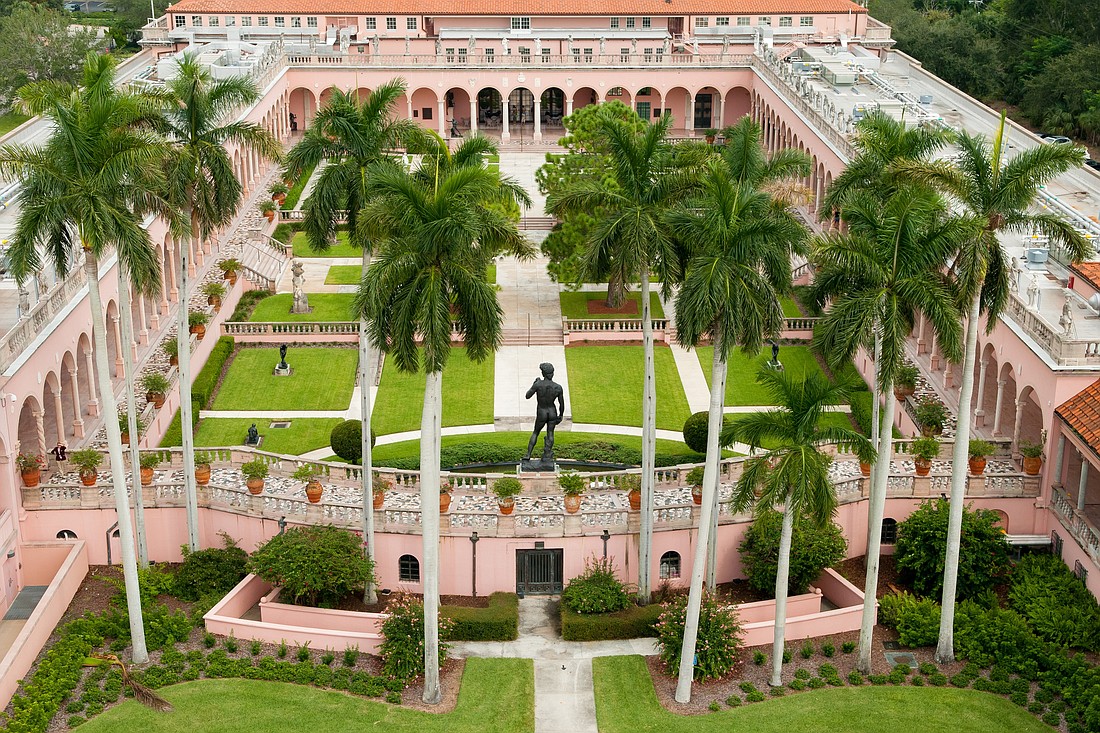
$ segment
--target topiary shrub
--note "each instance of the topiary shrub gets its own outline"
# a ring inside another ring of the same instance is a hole
[[[518,598],[515,593],[495,592],[490,595],[488,608],[478,608],[444,605],[440,607],[440,615],[451,620],[452,628],[448,638],[457,641],[514,641],[518,635]]]
[[[737,662],[741,645],[741,628],[736,607],[724,605],[712,594],[704,592],[701,601],[696,648],[696,662],[693,675],[695,680],[720,679],[732,672]],[[659,654],[671,675],[678,675],[683,641],[688,596],[681,596],[667,604],[656,625]]]
[[[282,600],[314,606],[332,606],[354,591],[362,590],[367,582],[373,582],[373,564],[370,558],[364,555],[358,536],[345,530],[330,525],[293,528],[273,537],[255,551],[248,561],[248,568],[258,576],[282,589]]]
[[[424,614],[422,601],[413,595],[399,594],[387,606],[386,611],[389,615],[381,628],[383,640],[379,647],[379,654],[382,659],[382,670],[384,675],[396,680],[409,680],[424,674]],[[449,637],[452,621],[442,614],[439,618],[439,663],[441,667],[446,659],[447,646],[445,642]]]
[[[224,544],[223,548],[209,548],[191,552],[186,544],[181,548],[184,558],[173,579],[173,594],[184,600],[195,601],[207,595],[224,595],[234,587],[247,573],[247,553],[239,547],[229,535],[222,531],[221,536]]]
[[[896,551],[897,566],[902,581],[910,585],[918,595],[935,598],[941,597],[946,550],[947,527],[949,516],[949,502],[942,499],[922,503],[907,519],[899,524]],[[976,598],[1007,577],[1010,568],[1009,547],[1003,531],[997,524],[1000,518],[995,511],[982,509],[974,510],[966,507],[963,513],[957,592],[958,599]]]
[[[804,518],[797,518],[794,524],[791,547],[788,590],[791,595],[805,593],[809,586],[821,573],[824,568],[831,567],[845,558],[847,546],[841,528],[831,520],[823,529]],[[751,587],[769,597],[774,595],[779,553],[779,545],[782,528],[782,514],[775,510],[763,512],[754,520],[738,550]]]
[[[631,598],[624,585],[616,576],[613,559],[609,558],[598,559],[593,556],[586,560],[584,573],[570,580],[563,592],[561,599],[563,606],[576,613],[583,614],[592,614],[611,613],[625,609],[631,604]]]
[[[330,433],[330,447],[337,456],[350,463],[359,463],[362,459],[362,420],[347,420],[335,426]],[[372,429],[371,434],[371,448],[375,446],[376,436]]]
[[[655,625],[664,609],[660,604],[653,604],[639,607],[632,605],[621,611],[602,614],[579,614],[572,611],[563,604],[560,609],[561,633],[565,641],[591,641],[655,637]]]
[[[707,438],[709,414],[706,410],[692,414],[685,422],[683,428],[683,436],[684,442],[690,449],[699,453],[705,453],[707,448]]]

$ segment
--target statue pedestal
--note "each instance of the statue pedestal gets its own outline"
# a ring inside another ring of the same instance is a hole
[[[261,434],[254,443],[247,438],[244,443],[245,447],[259,448],[262,444],[263,440],[263,436]]]
[[[290,376],[293,372],[292,368],[288,365],[277,364],[272,372],[276,376]]]
[[[775,371],[782,372],[784,371],[784,365],[780,361],[776,360],[769,360],[766,364],[767,368]]]
[[[556,473],[556,463],[552,458],[548,460],[541,458],[533,458],[529,459],[525,458],[521,460],[520,469],[524,472],[547,473]]]

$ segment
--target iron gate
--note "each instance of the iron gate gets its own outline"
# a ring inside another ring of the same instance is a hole
[[[561,593],[563,589],[563,549],[534,549],[532,550],[517,550],[516,562],[517,595],[544,595]]]

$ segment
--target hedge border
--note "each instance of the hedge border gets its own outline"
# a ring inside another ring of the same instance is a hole
[[[453,626],[448,638],[449,641],[512,641],[518,638],[518,597],[515,593],[495,592],[489,596],[489,606],[484,608],[476,608],[447,605],[441,606],[440,613],[453,621]]]
[[[563,603],[560,609],[562,636],[566,641],[589,641],[612,640],[652,637],[656,635],[654,627],[664,609],[661,603],[638,607],[632,607],[625,610],[607,614],[578,614],[566,608]]]

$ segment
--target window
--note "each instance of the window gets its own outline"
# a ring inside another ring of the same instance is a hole
[[[269,17],[258,17],[258,27],[267,27],[269,24]]]
[[[485,58],[485,62],[489,64],[495,63],[495,49],[491,48],[487,48],[484,50]]]
[[[697,16],[694,20],[694,28],[707,28],[709,25],[709,17],[701,17]]]
[[[674,551],[670,551],[663,554],[660,559],[659,572],[659,578],[663,580],[672,579],[676,579],[681,577],[681,558],[680,554]]]
[[[307,17],[307,27],[312,28],[318,28],[318,18],[315,16]]]
[[[274,16],[274,27],[280,28],[285,27],[285,17],[281,16]]]
[[[406,22],[406,30],[418,30],[418,21],[416,17],[407,17]]]
[[[627,29],[631,29],[635,28],[635,18],[629,16],[626,20],[625,26]]]
[[[56,539],[65,540],[72,540],[79,539],[77,535],[74,531],[66,529],[58,531],[56,535]],[[182,18],[184,16],[177,16],[178,18]]]
[[[779,27],[793,27],[793,18],[790,16],[780,16],[779,21]]]
[[[186,24],[186,20],[185,16],[181,15],[174,15],[174,27],[177,28],[184,27]]]
[[[291,17],[291,28],[302,28],[302,22],[301,17]]]
[[[411,555],[402,555],[399,559],[399,582],[409,582],[416,583],[420,582],[420,573],[419,562],[417,558]]]
[[[656,59],[657,63],[661,63],[663,59],[664,52],[664,48],[655,48]]]
[[[800,16],[800,27],[813,27],[813,16]]]
[[[455,50],[452,46],[452,48],[445,48],[446,62],[449,63],[454,63],[454,58]]]
[[[220,24],[220,18],[217,16],[209,16],[208,23],[209,27],[218,27]]]
[[[542,58],[542,63],[549,63],[550,61],[551,50],[548,48],[544,48],[541,50]]]
[[[620,61],[625,64],[629,62],[629,48],[620,48]]]
[[[227,16],[224,18],[226,27],[236,27],[236,18],[233,16]]]
[[[242,27],[252,27],[252,16],[242,16],[241,19],[241,23],[240,23]]]
[[[618,86],[610,89],[607,93],[607,97],[622,97],[624,92],[622,87]]]
[[[433,107],[422,107],[422,119],[427,120],[433,120]]]
[[[610,18],[610,29],[615,30],[620,29],[620,20],[618,17]]]
[[[1051,531],[1051,551],[1053,555],[1060,558],[1062,557],[1063,545],[1063,540],[1060,536],[1057,531]]]
[[[728,27],[730,24],[730,18],[727,16],[720,16],[715,18],[715,25],[718,27]]]
[[[1074,570],[1073,571],[1075,576],[1084,583],[1087,583],[1088,570],[1079,560],[1075,560]]]
[[[653,93],[650,87],[642,87],[638,92],[636,96],[642,97],[645,96],[649,96]]]
[[[584,48],[585,63],[593,63],[593,48]]]
[[[521,58],[521,63],[530,63],[531,59],[531,49],[527,47],[519,47],[519,54]]]
[[[641,27],[644,29],[649,29],[652,25],[652,21],[650,17],[642,17],[641,21]]]
[[[645,63],[652,63],[653,59],[653,48],[651,47],[649,48],[643,48],[643,55]]]
[[[202,27],[203,24],[201,16],[191,16],[191,25],[194,27]]]
[[[395,17],[386,17],[386,30],[397,30],[397,22]]]
[[[736,23],[738,27],[747,27],[751,25],[751,18],[746,16],[738,16]]]
[[[897,538],[897,520],[890,518],[883,518],[880,538],[881,544],[887,544],[891,545],[896,544]]]
[[[374,17],[366,17],[365,20],[365,25],[368,30],[373,30],[377,29],[377,19]]]
[[[467,48],[458,48],[458,63],[463,64],[467,63]]]
[[[763,27],[771,27],[771,16],[761,16],[758,20],[758,26]]]
[[[529,30],[531,27],[531,21],[530,17],[511,17],[511,30]]]

